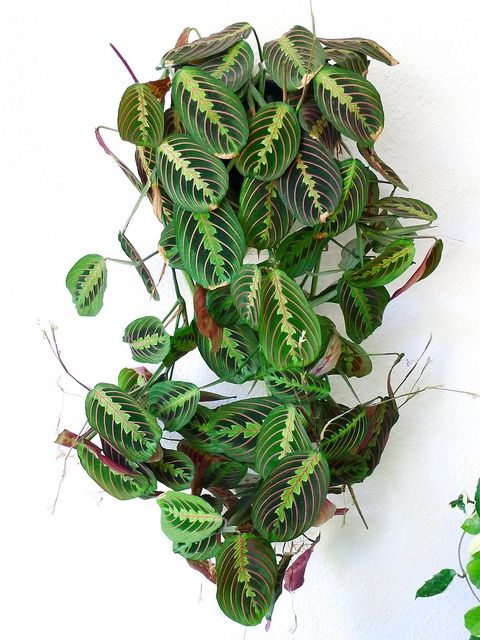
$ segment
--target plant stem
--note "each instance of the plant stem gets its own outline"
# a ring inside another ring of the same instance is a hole
[[[351,485],[347,485],[350,494],[352,498],[354,504],[358,512],[363,523],[367,530],[369,528],[366,520],[362,512],[354,492],[352,487]]]
[[[107,257],[105,259],[111,262],[124,265],[136,267],[140,266],[153,257],[158,255],[158,251],[154,251],[154,252],[150,254],[146,257],[138,261],[125,260]]]
[[[76,378],[68,369],[62,359],[58,345],[55,332],[56,328],[51,324],[50,327],[52,338],[52,342],[50,339],[46,331],[43,329],[43,334],[56,358],[67,375],[81,386],[89,392],[91,388]]]
[[[110,44],[111,47],[122,62],[131,76],[135,83],[139,83],[139,82],[136,76],[130,66],[126,60],[117,48],[111,42]]]
[[[259,106],[259,107],[263,107],[267,104],[265,100],[261,94],[256,88],[253,84],[250,84],[249,89],[249,91],[251,95],[255,100]]]
[[[151,185],[149,177],[146,183],[142,189],[139,197],[123,228],[122,230],[122,234],[125,234],[126,230],[132,219],[139,207],[143,199],[149,191]]]
[[[474,590],[463,564],[461,555],[462,543],[467,532],[463,531],[458,544],[457,551],[458,560],[462,573],[459,577],[465,579],[468,586],[471,592],[477,601],[480,602],[480,598],[479,597]]]
[[[316,296],[320,269],[322,254],[322,252],[320,252],[316,260],[314,273],[308,275],[312,275],[311,286],[310,291],[310,295],[313,299]]]
[[[360,266],[363,267],[364,263],[363,247],[362,236],[360,225],[356,224],[356,231],[357,249],[358,257],[360,262]]]

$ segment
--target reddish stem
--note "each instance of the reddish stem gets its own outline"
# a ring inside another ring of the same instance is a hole
[[[128,71],[135,83],[139,83],[138,79],[137,78],[130,66],[126,60],[117,48],[111,42],[110,44],[111,47],[120,59]]]

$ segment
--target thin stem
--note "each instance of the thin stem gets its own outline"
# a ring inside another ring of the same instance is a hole
[[[341,373],[341,376],[347,386],[359,404],[361,405],[362,403],[359,397],[350,382],[347,376],[343,373]]]
[[[358,257],[356,253],[344,245],[339,242],[334,238],[331,238],[331,241],[343,250],[347,251],[351,255],[355,257]]]
[[[403,385],[411,375],[414,371],[423,357],[430,346],[431,343],[433,338],[433,337],[432,333],[429,338],[425,347],[412,368],[405,376],[397,387],[395,388],[394,393],[396,394],[397,392]]]
[[[312,275],[311,287],[310,290],[310,295],[313,299],[316,296],[319,276],[320,266],[321,264],[322,252],[320,252],[316,260],[315,267],[315,271]]]
[[[457,551],[458,560],[462,573],[459,577],[464,578],[471,592],[477,601],[480,602],[480,599],[473,588],[473,587],[466,572],[462,561],[461,554],[462,545],[466,532],[464,531],[461,536],[458,544]]]
[[[172,268],[172,274],[174,285],[175,290],[177,297],[177,303],[181,303],[181,313],[184,320],[185,325],[188,325],[189,323],[186,307],[186,303],[181,293],[178,282],[176,271],[176,269]]]
[[[145,184],[140,193],[140,195],[122,230],[122,234],[125,234],[126,230],[139,207],[143,199],[147,194],[149,190],[151,185],[150,178],[147,178],[146,184]]]
[[[88,391],[92,389],[76,378],[68,369],[62,359],[58,345],[55,332],[56,328],[51,324],[50,327],[52,338],[52,342],[50,339],[46,331],[43,329],[43,334],[56,358],[67,375],[81,386]]]
[[[111,42],[110,45],[111,47],[122,62],[131,76],[135,83],[140,83],[130,66],[126,60],[117,48]]]
[[[146,257],[140,260],[136,261],[126,260],[107,257],[105,259],[111,262],[119,264],[136,267],[140,266],[146,262],[153,257],[158,255],[158,251],[154,251],[154,252],[150,254]]]
[[[362,237],[362,233],[359,225],[357,223],[356,228],[356,242],[358,257],[360,262],[360,266],[363,267],[364,263],[363,246]]]
[[[350,494],[352,498],[354,504],[358,512],[363,523],[367,530],[369,528],[366,520],[363,514],[358,502],[353,489],[351,485],[347,485]]]

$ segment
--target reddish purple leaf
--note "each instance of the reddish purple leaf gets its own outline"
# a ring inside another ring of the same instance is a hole
[[[392,300],[399,295],[407,290],[417,282],[425,278],[433,272],[437,267],[440,261],[443,249],[443,244],[442,240],[437,240],[430,249],[421,264],[407,282],[393,294],[391,298]]]
[[[286,591],[292,592],[301,587],[304,583],[304,579],[306,568],[314,549],[314,545],[312,545],[297,558],[286,571],[284,583],[284,587]]]

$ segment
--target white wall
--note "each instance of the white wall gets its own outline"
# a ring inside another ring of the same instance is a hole
[[[54,517],[50,513],[63,465],[54,441],[63,395],[55,388],[60,371],[42,338],[36,320],[56,322],[64,358],[78,377],[90,384],[115,378],[117,370],[131,361],[121,339],[124,326],[135,317],[158,310],[147,300],[134,272],[112,265],[103,313],[95,319],[78,319],[64,286],[64,275],[75,259],[90,251],[121,258],[115,237],[135,199],[135,193],[111,160],[98,148],[92,132],[96,123],[115,125],[117,103],[129,78],[107,45],[110,40],[120,47],[142,80],[155,79],[154,67],[185,25],[196,25],[204,34],[237,20],[252,21],[264,41],[277,36],[296,23],[310,24],[307,1],[177,2],[3,1],[0,41],[2,220],[4,279],[2,290],[3,445],[2,450],[3,517],[1,574],[6,593],[0,597],[2,636],[11,640],[33,637],[80,638],[188,637],[238,640],[264,637],[262,628],[246,631],[225,619],[216,608],[213,588],[173,556],[160,528],[156,502],[119,503],[97,491],[72,456]],[[370,77],[381,91],[386,111],[386,129],[377,148],[411,187],[411,194],[429,202],[440,212],[439,233],[446,241],[445,259],[435,275],[388,306],[384,325],[366,344],[371,350],[404,350],[411,364],[432,332],[431,363],[424,382],[480,392],[478,322],[480,235],[479,127],[478,123],[480,38],[477,1],[407,0],[394,4],[378,0],[331,2],[314,1],[318,33],[328,37],[363,36],[375,38],[402,61],[395,69],[373,62]],[[367,532],[352,510],[343,529],[339,519],[329,522],[308,570],[306,585],[292,599],[288,593],[279,601],[270,639],[289,638],[297,612],[297,638],[339,640],[454,640],[465,637],[461,614],[474,603],[463,583],[435,599],[414,602],[415,589],[440,567],[455,566],[455,547],[461,518],[447,506],[463,487],[472,487],[479,474],[479,402],[460,395],[432,392],[406,405],[378,471],[356,491],[371,528]],[[143,253],[154,248],[159,231],[146,207],[132,228]],[[82,397],[66,395],[59,426],[80,429],[82,422]],[[383,391],[385,363],[378,363],[378,375],[359,388],[364,399]],[[178,374],[200,382],[209,379],[196,358],[178,368]],[[164,309],[172,298],[171,282],[165,279],[160,292]],[[82,390],[61,375],[61,383],[69,393],[80,394]]]

